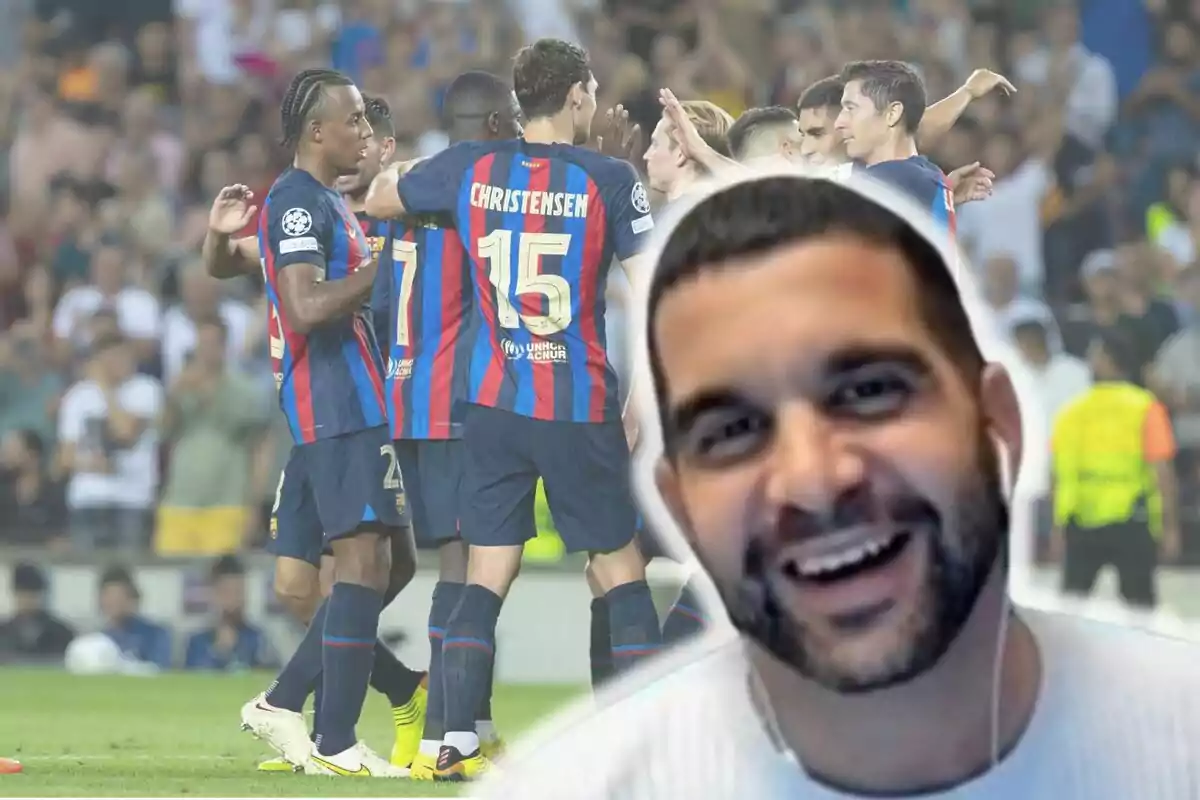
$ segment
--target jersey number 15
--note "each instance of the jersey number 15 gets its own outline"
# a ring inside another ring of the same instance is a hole
[[[567,234],[528,232],[520,233],[517,243],[517,262],[515,272],[513,268],[512,230],[497,230],[477,242],[477,255],[489,263],[489,280],[496,288],[498,320],[501,327],[515,330],[523,324],[534,335],[545,337],[561,332],[569,327],[572,321],[572,308],[569,282],[560,275],[541,273],[541,259],[545,256],[565,257],[570,250],[571,236]],[[394,240],[392,254],[395,262],[402,265],[396,324],[396,343],[401,346],[410,345],[409,315],[418,256],[416,243],[408,241]],[[509,299],[510,294],[515,295],[519,303],[521,296],[537,295],[545,299],[547,314],[522,314]]]

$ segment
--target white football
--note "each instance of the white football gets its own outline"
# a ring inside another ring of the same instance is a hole
[[[118,645],[109,637],[102,633],[90,633],[75,638],[66,649],[63,666],[72,674],[83,675],[112,674],[122,671],[124,659]]]

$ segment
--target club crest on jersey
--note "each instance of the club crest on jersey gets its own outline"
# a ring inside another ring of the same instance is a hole
[[[366,237],[372,255],[376,257],[382,252],[385,241],[385,237],[376,236]]]
[[[650,213],[651,207],[647,191],[642,183],[639,181],[635,183],[631,193],[631,202],[634,208],[638,213],[645,214]]]
[[[311,214],[303,208],[296,207],[290,209],[283,214],[281,222],[283,233],[288,236],[293,237],[301,236],[311,230],[313,222]]]

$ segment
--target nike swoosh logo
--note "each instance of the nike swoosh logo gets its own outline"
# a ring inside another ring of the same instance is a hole
[[[319,757],[314,755],[312,757],[315,762],[333,772],[338,776],[353,777],[371,777],[371,772],[365,765],[361,765],[357,770],[351,771],[336,765]]]
[[[278,709],[266,706],[264,706],[261,702],[257,702],[255,707],[259,710],[272,713],[276,712]]]

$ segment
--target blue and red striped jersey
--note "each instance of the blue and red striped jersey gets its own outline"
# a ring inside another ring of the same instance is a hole
[[[605,290],[612,259],[627,260],[641,251],[653,226],[648,196],[631,165],[582,148],[512,141],[459,143],[417,166],[399,180],[398,191],[409,213],[450,213],[473,266],[474,305],[467,400],[543,420],[598,422],[620,418],[617,376],[606,356]]]
[[[935,221],[948,230],[952,238],[956,236],[956,214],[951,187],[941,169],[923,156],[918,155],[906,159],[887,161],[865,167],[866,174],[875,179],[885,182],[913,198],[921,207],[929,209]]]
[[[281,270],[295,264],[311,264],[320,270],[323,280],[340,280],[372,260],[365,235],[341,196],[302,170],[289,168],[276,180],[263,203],[258,232],[270,315],[268,325],[270,353],[283,410],[295,443],[303,444],[386,424],[381,357],[366,313],[360,312],[301,334],[289,325],[276,287]]]
[[[461,437],[461,403],[465,401],[470,357],[470,337],[465,335],[472,309],[471,264],[450,218],[421,217],[394,222],[382,253],[371,306],[377,317],[376,335],[387,357],[385,392],[392,439],[453,439]]]

